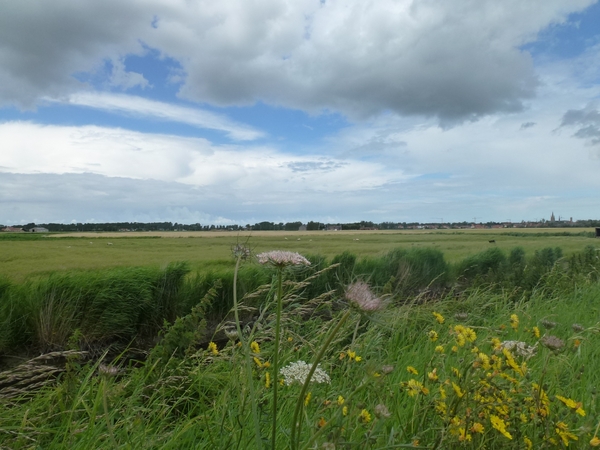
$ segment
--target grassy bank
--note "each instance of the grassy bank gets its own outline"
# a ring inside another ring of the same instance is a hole
[[[595,387],[600,384],[600,293],[597,252],[592,249],[565,259],[555,248],[531,254],[514,251],[502,255],[490,251],[451,266],[435,251],[396,250],[380,258],[358,258],[349,252],[328,261],[312,257],[321,267],[286,274],[280,357],[282,367],[299,360],[311,362],[342,316],[347,318],[324,351],[320,366],[330,381],[310,384],[304,397],[299,384],[280,385],[277,412],[272,411],[273,385],[283,377],[272,372],[275,312],[273,292],[266,291],[259,302],[249,297],[241,304],[256,319],[245,331],[242,347],[235,336],[218,346],[199,347],[197,331],[219,297],[220,288],[204,293],[204,300],[164,332],[164,339],[142,366],[98,360],[87,365],[70,361],[59,383],[27,399],[2,400],[0,443],[7,448],[197,448],[201,449],[271,448],[271,424],[276,413],[276,448],[289,448],[293,413],[300,400],[303,424],[299,434],[299,448],[391,449],[396,448],[588,448],[598,442],[600,404]],[[374,311],[351,309],[340,292],[324,292],[322,288],[340,287],[358,276],[369,280],[390,295],[386,309]],[[274,272],[265,267],[248,266],[249,276],[270,279]],[[181,306],[200,278],[189,288],[180,287]],[[439,283],[437,296],[423,303],[435,283]],[[509,341],[523,342],[521,349],[501,344]],[[216,274],[202,282],[218,287]],[[517,284],[522,278],[531,281],[533,288]],[[154,274],[155,279],[164,279],[166,272]],[[173,352],[175,343],[185,348]],[[459,282],[464,289],[452,291]],[[157,292],[151,282],[147,290]],[[308,284],[300,281],[312,276]]]

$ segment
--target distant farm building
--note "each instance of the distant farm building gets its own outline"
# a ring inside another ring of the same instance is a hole
[[[9,226],[2,229],[3,232],[23,232],[23,229],[19,227],[13,227]]]
[[[34,227],[30,229],[30,232],[34,232],[41,233],[49,232],[50,231],[46,228],[42,227]]]
[[[330,231],[341,231],[342,229],[342,225],[327,225],[327,230]]]

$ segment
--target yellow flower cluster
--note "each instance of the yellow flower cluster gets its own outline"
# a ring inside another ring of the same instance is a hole
[[[502,444],[502,440],[521,439],[519,447],[530,450],[540,443],[531,439],[540,439],[535,430],[546,430],[542,440],[556,446],[566,446],[580,439],[583,428],[571,423],[559,409],[567,407],[573,420],[586,415],[582,403],[565,396],[555,395],[556,402],[551,400],[544,388],[534,382],[535,377],[526,363],[537,355],[535,351],[524,352],[518,344],[522,344],[524,349],[534,349],[538,346],[518,341],[505,341],[495,338],[477,341],[477,334],[473,328],[459,324],[449,327],[446,336],[440,329],[428,331],[425,340],[437,343],[430,347],[434,355],[426,367],[408,366],[407,373],[417,376],[422,369],[426,375],[421,379],[409,379],[401,384],[409,398],[418,398],[419,394],[428,395],[431,389],[433,395],[424,408],[432,409],[446,431],[447,446],[466,445],[481,446],[484,442]],[[518,332],[519,317],[513,313],[510,317],[510,327]],[[600,438],[595,435],[589,443],[593,447],[600,446]],[[433,313],[436,322],[441,325],[445,320],[441,314]],[[533,327],[531,336],[539,339],[541,333],[537,327]],[[451,353],[445,354],[444,347],[453,349]]]

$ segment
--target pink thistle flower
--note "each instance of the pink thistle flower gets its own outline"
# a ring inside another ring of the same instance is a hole
[[[269,264],[279,268],[282,268],[288,266],[298,266],[302,265],[309,266],[311,263],[304,257],[298,253],[294,252],[276,250],[258,254],[257,256],[259,264]]]
[[[348,286],[345,296],[348,301],[356,306],[363,311],[368,312],[373,312],[382,309],[384,305],[381,299],[373,294],[368,285],[368,284],[362,281],[358,281]]]

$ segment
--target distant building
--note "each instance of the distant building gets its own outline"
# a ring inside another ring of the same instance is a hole
[[[9,226],[2,229],[1,231],[6,232],[23,232],[23,229],[19,227],[13,227]]]
[[[307,231],[307,225],[300,225],[298,231]]]
[[[44,232],[48,232],[50,231],[46,228],[42,227],[34,227],[30,229],[30,232],[35,232],[40,233]]]
[[[327,225],[327,230],[330,231],[341,231],[342,229],[342,225]]]
[[[553,212],[552,213],[550,218],[550,222],[555,222],[555,216]]]

